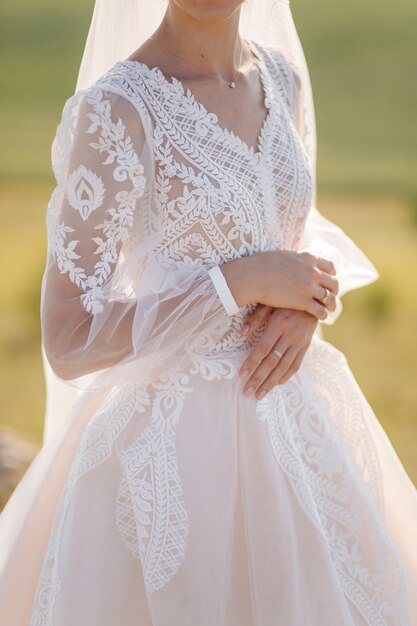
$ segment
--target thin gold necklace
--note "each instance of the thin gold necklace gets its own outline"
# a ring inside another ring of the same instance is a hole
[[[204,74],[216,79],[217,80],[223,82],[233,89],[236,87],[237,78],[242,61],[243,57],[243,44],[241,50],[240,62],[238,68],[235,73],[234,77],[232,81],[228,81],[221,78],[198,67],[187,60],[180,57],[171,51],[169,51],[167,46],[164,46],[164,49],[167,50],[173,56],[184,63],[203,73]]]

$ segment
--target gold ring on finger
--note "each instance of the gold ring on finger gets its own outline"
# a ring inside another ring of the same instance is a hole
[[[326,301],[329,297],[330,293],[328,289],[326,287],[322,287],[325,289],[325,295],[320,300],[320,301],[324,306],[326,302]]]

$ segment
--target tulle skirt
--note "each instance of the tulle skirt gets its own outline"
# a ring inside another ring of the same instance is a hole
[[[343,353],[315,335],[299,371],[260,400],[243,396],[240,377],[208,377],[191,368],[145,386],[134,381],[106,392],[85,393],[76,403],[61,430],[37,455],[0,517],[0,587],[1,625],[18,626],[417,626],[417,493],[387,437],[353,377]]]

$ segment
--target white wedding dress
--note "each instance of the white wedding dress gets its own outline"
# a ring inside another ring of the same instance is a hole
[[[316,333],[299,370],[285,383],[272,389],[262,400],[243,396],[238,370],[263,330],[248,339],[238,333],[251,305],[230,316],[207,270],[233,258],[276,248],[313,250],[335,261],[342,293],[375,279],[374,267],[342,231],[323,218],[314,206],[314,185],[297,98],[297,78],[281,52],[250,42],[258,61],[267,112],[256,149],[225,128],[179,81],[136,61],[119,61],[94,83],[67,100],[54,145],[53,162],[57,185],[48,207],[48,256],[42,288],[43,347],[56,376],[78,391],[78,399],[48,438],[0,517],[0,597],[2,626],[417,626],[417,493],[387,437],[353,377],[344,355]],[[340,297],[337,311],[329,316],[330,323],[340,314]]]

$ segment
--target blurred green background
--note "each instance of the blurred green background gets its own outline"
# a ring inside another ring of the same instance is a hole
[[[346,353],[355,376],[388,435],[412,480],[417,486],[417,294],[416,283],[417,239],[417,72],[417,41],[415,35],[417,3],[413,0],[384,3],[374,0],[337,3],[330,0],[292,0],[292,9],[310,69],[316,106],[318,141],[318,207],[325,215],[345,229],[378,268],[381,277],[375,284],[344,296],[344,311],[335,326],[325,328],[327,338]],[[0,152],[1,264],[5,269],[0,317],[0,382],[1,386],[0,425],[10,426],[38,446],[42,440],[45,394],[40,348],[39,301],[46,246],[45,209],[54,186],[50,163],[50,148],[65,100],[73,93],[93,5],[92,0],[14,0],[0,5],[0,116],[2,147]]]

